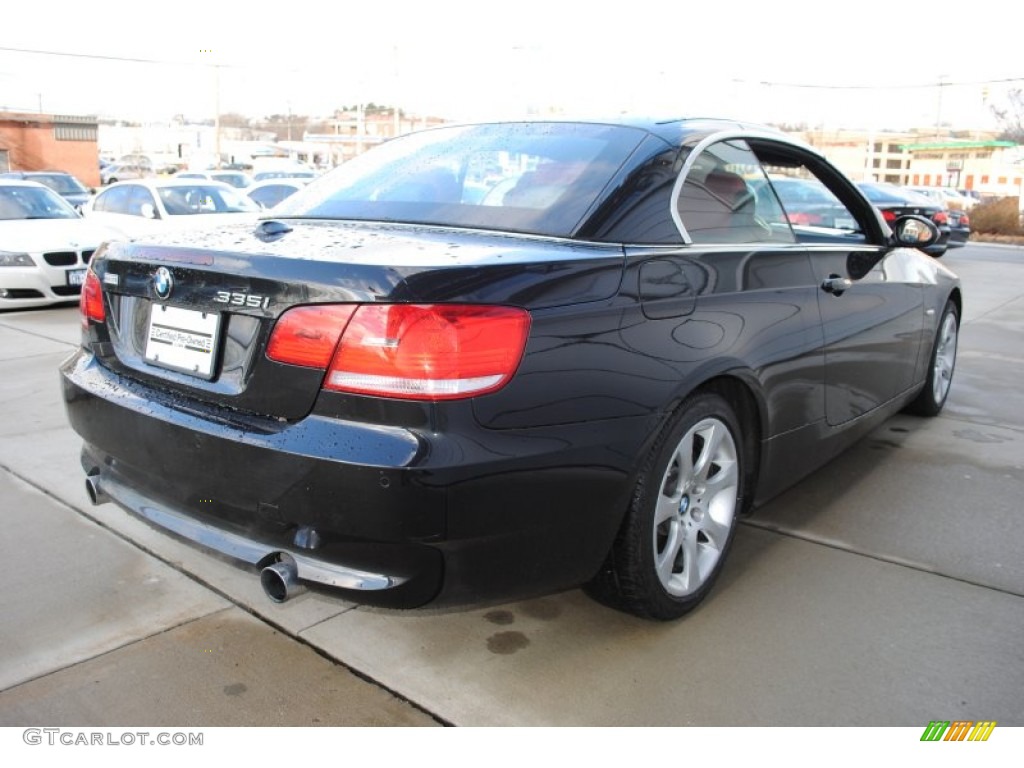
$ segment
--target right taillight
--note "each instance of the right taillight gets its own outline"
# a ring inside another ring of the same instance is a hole
[[[458,399],[492,392],[505,385],[519,366],[529,333],[530,315],[525,310],[509,307],[466,305],[371,304],[367,305],[330,305],[299,307],[281,315],[268,343],[267,356],[276,361],[327,370],[324,389],[388,397],[427,400]]]
[[[105,311],[100,280],[90,268],[86,273],[80,296],[79,303],[83,327],[88,327],[90,321],[105,322]]]
[[[325,389],[391,397],[428,400],[456,399],[493,392],[507,383],[519,365],[529,332],[530,315],[519,308],[472,305],[436,305],[382,304],[360,306],[345,331],[327,374]]]

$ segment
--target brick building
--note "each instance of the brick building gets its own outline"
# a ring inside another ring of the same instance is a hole
[[[95,117],[67,116],[32,113],[0,112],[0,171],[22,171],[55,170],[68,172],[88,186],[100,186],[98,162],[97,123]]]

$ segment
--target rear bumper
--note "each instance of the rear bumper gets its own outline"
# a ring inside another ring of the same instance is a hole
[[[157,526],[180,537],[224,555],[261,568],[285,558],[295,564],[298,577],[303,580],[344,589],[370,591],[393,589],[402,585],[408,578],[400,575],[370,572],[321,559],[296,547],[276,546],[270,542],[239,534],[200,519],[181,514],[168,507],[159,505],[137,493],[121,481],[116,472],[104,471],[97,465],[95,457],[83,451],[83,466],[101,494]]]
[[[299,578],[339,589],[349,600],[408,608],[430,602],[461,603],[529,595],[573,586],[588,580],[601,565],[621,522],[632,489],[636,458],[645,454],[657,417],[519,430],[485,430],[468,417],[468,404],[455,404],[437,423],[459,425],[451,431],[400,428],[313,415],[294,423],[247,419],[189,404],[108,371],[82,350],[62,366],[63,393],[71,425],[83,438],[82,467],[109,499],[151,523],[196,544],[260,567],[283,557],[295,562]]]
[[[935,244],[921,249],[930,255],[936,255],[940,256],[945,253],[950,245],[950,238],[951,232],[948,226],[943,226],[939,228],[940,230],[940,236]]]
[[[970,228],[952,228],[948,243],[948,248],[964,247],[969,240],[970,234]]]

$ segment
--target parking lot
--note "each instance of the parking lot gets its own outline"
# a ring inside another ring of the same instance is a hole
[[[710,599],[682,621],[660,625],[617,613],[574,591],[523,602],[453,611],[400,612],[363,608],[311,590],[282,605],[266,599],[256,573],[167,538],[113,505],[90,506],[78,460],[79,441],[66,424],[56,368],[78,343],[79,323],[75,306],[0,315],[0,485],[6,529],[0,545],[7,582],[0,591],[0,726],[479,725],[925,726],[932,720],[996,720],[1000,726],[1024,726],[1024,528],[1021,524],[1024,457],[1024,247],[969,245],[942,258],[963,279],[965,298],[957,372],[946,411],[934,420],[898,415],[837,460],[758,511],[740,528],[728,566]]]

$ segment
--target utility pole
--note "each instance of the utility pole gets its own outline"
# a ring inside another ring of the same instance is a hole
[[[215,153],[216,159],[215,161],[217,170],[221,168],[221,139],[220,116],[221,109],[220,104],[220,65],[214,65],[215,85]]]
[[[361,100],[357,107],[357,120],[356,155],[362,154],[365,129],[365,124],[364,105]]]
[[[943,89],[946,83],[944,82],[948,75],[939,75],[936,118],[935,131],[935,139],[938,140],[941,138],[941,121],[942,107]]]

